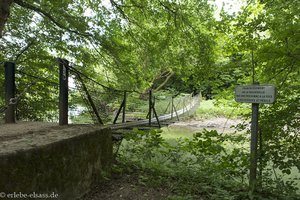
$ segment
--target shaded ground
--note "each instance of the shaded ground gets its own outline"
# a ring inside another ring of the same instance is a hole
[[[114,175],[111,180],[107,180],[101,185],[94,187],[91,192],[79,199],[81,200],[162,200],[166,199],[170,195],[169,191],[163,188],[159,187],[150,187],[141,181],[141,177],[136,173],[129,173],[118,176]]]

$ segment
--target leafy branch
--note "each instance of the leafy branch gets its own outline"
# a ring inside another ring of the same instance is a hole
[[[47,18],[58,27],[67,31],[71,33],[73,33],[80,36],[87,37],[91,37],[94,35],[87,33],[83,33],[76,30],[74,30],[66,26],[59,22],[49,13],[41,9],[40,8],[23,1],[24,0],[14,0],[15,3],[24,8],[35,11],[36,12],[42,16]]]
[[[16,56],[14,62],[16,63],[23,54],[31,48],[29,47],[31,47],[35,44],[36,40],[34,39],[32,40],[22,49],[21,50]]]

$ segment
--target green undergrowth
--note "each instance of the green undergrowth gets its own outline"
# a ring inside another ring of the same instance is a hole
[[[227,100],[217,100],[219,101],[213,100],[204,100],[200,102],[200,105],[196,111],[195,116],[198,119],[204,119],[216,117],[236,118],[240,118],[243,116],[247,115],[251,111],[249,105],[245,104],[238,104],[235,102]]]
[[[169,191],[170,195],[166,198],[170,200],[207,199],[219,200],[234,199],[299,199],[296,193],[296,188],[292,185],[282,184],[281,180],[275,179],[270,176],[266,176],[261,182],[255,194],[250,194],[248,190],[248,171],[249,155],[248,148],[243,148],[249,141],[245,134],[220,134],[216,131],[212,131],[204,130],[195,134],[189,138],[171,139],[171,142],[163,137],[160,130],[152,130],[149,132],[136,130],[125,135],[125,139],[122,143],[117,159],[119,164],[115,166],[115,170],[125,173],[139,172],[139,183],[150,188],[163,188]]]

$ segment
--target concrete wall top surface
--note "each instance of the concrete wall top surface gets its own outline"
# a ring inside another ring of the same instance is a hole
[[[59,141],[68,139],[74,137],[87,134],[93,131],[106,128],[98,125],[76,125],[60,126],[56,123],[34,122],[19,122],[15,124],[0,124],[0,156],[8,154],[35,148]]]

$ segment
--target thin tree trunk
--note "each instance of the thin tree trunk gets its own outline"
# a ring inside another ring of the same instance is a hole
[[[157,88],[154,89],[154,92],[158,91],[164,87],[168,82],[170,78],[174,75],[174,72],[170,72],[170,74],[165,78],[164,82],[160,84]]]
[[[2,38],[3,33],[7,19],[8,19],[10,11],[10,8],[13,2],[13,0],[1,0],[0,3],[0,38]]]

